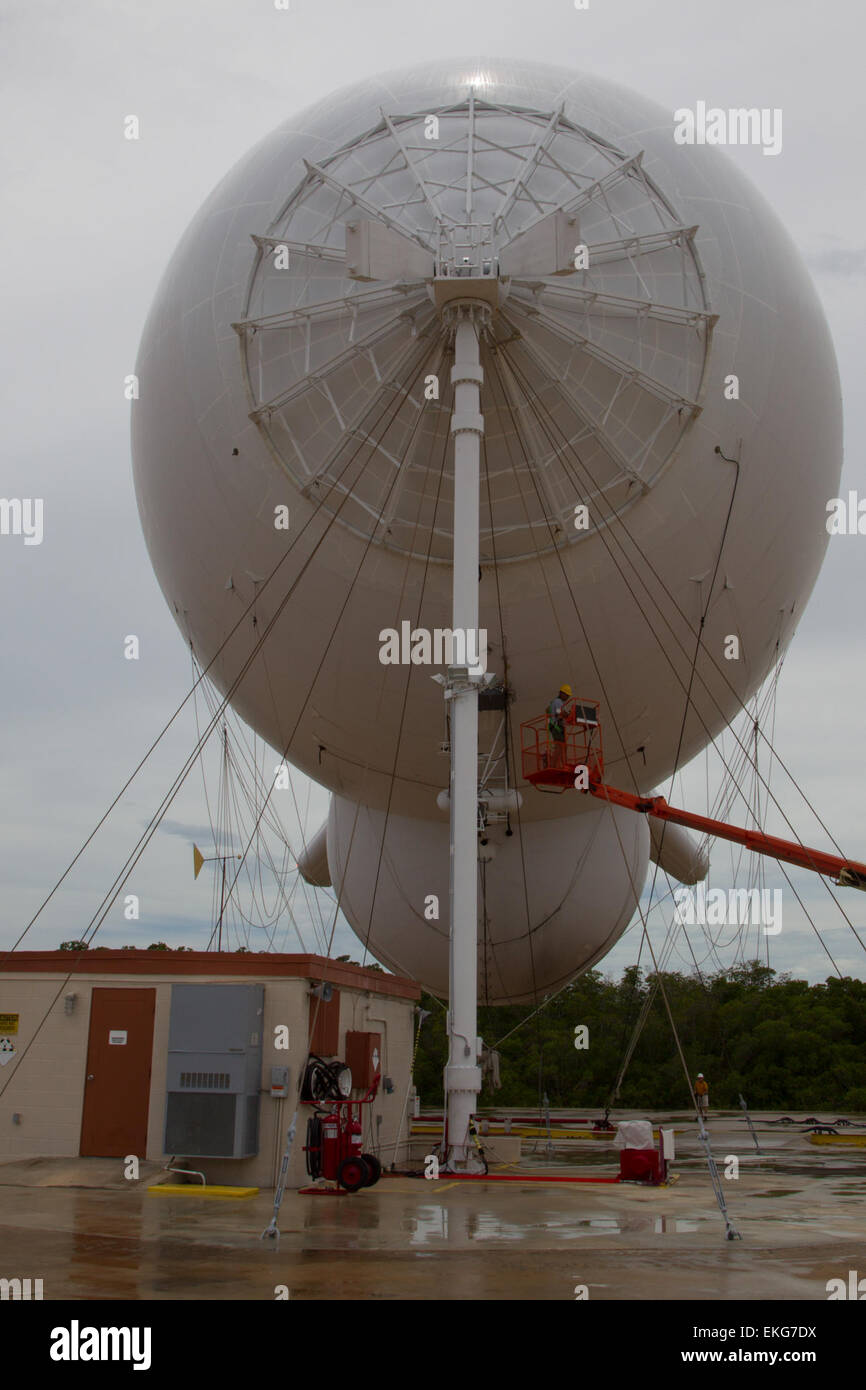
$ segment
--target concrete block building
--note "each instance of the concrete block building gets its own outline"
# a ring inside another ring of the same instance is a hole
[[[391,1164],[403,1114],[401,1151],[405,1149],[412,1106],[408,1097],[418,986],[408,979],[312,955],[93,950],[81,952],[15,952],[0,964],[0,1161],[49,1156],[137,1157],[154,1161],[187,1160],[212,1183],[275,1186],[301,1071],[310,1053],[347,1062],[353,1069],[353,1100],[362,1097],[377,1070],[382,1077],[374,1103],[362,1107],[365,1149]],[[307,1181],[303,1148],[310,1107],[302,1104],[287,1182],[295,1188]]]

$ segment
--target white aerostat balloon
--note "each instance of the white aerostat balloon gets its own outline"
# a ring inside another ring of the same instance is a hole
[[[645,879],[651,843],[645,819],[578,794],[542,795],[520,777],[519,723],[541,713],[563,682],[601,705],[607,780],[630,790],[656,787],[675,766],[700,621],[704,627],[679,756],[680,766],[729,723],[784,649],[816,578],[827,541],[824,510],[841,474],[841,407],[835,357],[817,297],[789,237],[765,202],[721,151],[674,141],[674,114],[596,78],[535,63],[477,59],[430,63],[360,83],[289,119],[234,166],[194,219],[165,274],[142,338],[133,415],[134,472],[142,522],[156,574],[184,635],[206,666],[250,603],[256,601],[212,670],[226,690],[273,619],[268,637],[232,699],[236,710],[289,761],[334,792],[328,824],[304,862],[317,881],[333,881],[352,928],[383,963],[447,992],[448,813],[436,799],[448,780],[442,693],[427,665],[382,664],[383,633],[449,628],[452,467],[449,332],[434,303],[429,277],[444,256],[458,270],[463,242],[497,282],[490,329],[483,345],[480,617],[488,636],[488,666],[510,686],[508,785],[523,792],[520,811],[490,823],[480,876],[480,992],[489,1001],[528,999],[554,989],[604,955],[626,927]],[[673,871],[701,873],[684,833],[665,832]],[[481,751],[495,745],[502,713],[481,714]],[[492,759],[489,787],[502,789],[504,765]],[[431,894],[444,906],[437,919],[424,912]],[[738,660],[724,657],[729,636],[738,637]]]

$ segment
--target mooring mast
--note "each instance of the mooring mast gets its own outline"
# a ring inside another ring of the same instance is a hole
[[[470,1139],[470,1126],[481,1087],[480,1040],[477,1036],[478,786],[478,693],[483,674],[467,666],[448,668],[445,697],[450,703],[450,874],[449,897],[450,928],[448,1036],[449,1054],[445,1075],[447,1167],[454,1171],[475,1171],[481,1165]],[[464,632],[468,648],[470,633],[478,634],[480,446],[484,427],[479,403],[483,372],[480,363],[480,332],[489,309],[483,301],[457,299],[449,303],[444,312],[454,319],[454,364],[451,375],[455,395],[450,429],[454,440],[454,471],[452,625],[455,632]]]
[[[392,282],[402,276],[402,286],[427,285],[446,334],[453,335],[454,364],[450,375],[455,394],[449,431],[454,438],[454,492],[452,558],[452,631],[464,637],[464,651],[481,655],[478,594],[479,574],[480,451],[483,437],[481,341],[492,326],[494,312],[508,296],[512,276],[569,276],[575,272],[579,219],[561,206],[537,218],[528,229],[499,247],[494,222],[480,220],[473,207],[475,99],[471,89],[468,101],[464,220],[442,215],[432,202],[437,227],[431,243],[413,239],[383,214],[376,218],[371,207],[359,208],[346,224],[346,262],[348,278],[364,282]],[[477,1035],[479,786],[478,781],[478,693],[495,679],[485,673],[483,657],[476,666],[450,666],[443,681],[445,701],[450,705],[450,780],[448,797],[450,817],[448,1061],[445,1072],[446,1111],[443,1144],[448,1168],[457,1173],[482,1171],[484,1163],[471,1137],[471,1124],[481,1087],[480,1040]],[[513,792],[513,805],[520,805],[520,793]]]
[[[443,1140],[449,1170],[468,1172],[481,1170],[482,1163],[469,1134],[481,1086],[480,1039],[477,1035],[478,864],[478,689],[486,683],[484,671],[468,666],[448,668],[444,697],[450,704],[450,760],[449,1003],[448,1019],[449,1053],[445,1074],[446,1113]],[[441,230],[433,288],[435,301],[445,325],[454,332],[454,364],[451,371],[454,399],[450,428],[454,443],[454,485],[452,575],[452,626],[479,655],[479,534],[480,452],[484,429],[480,398],[483,378],[479,345],[499,296],[498,273],[493,254],[491,225],[469,221]],[[471,178],[467,179],[467,215],[471,218]]]

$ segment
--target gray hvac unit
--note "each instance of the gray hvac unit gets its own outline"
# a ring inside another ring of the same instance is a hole
[[[258,1154],[259,1099],[262,1057],[263,985],[175,984],[172,989],[167,1074],[167,1091],[164,1152],[187,1157],[242,1158]]]

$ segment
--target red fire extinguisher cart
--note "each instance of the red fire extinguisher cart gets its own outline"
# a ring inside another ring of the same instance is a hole
[[[363,1133],[360,1107],[373,1102],[377,1093],[380,1077],[378,1072],[370,1088],[359,1101],[342,1100],[324,1105],[317,1103],[315,1112],[308,1121],[307,1142],[304,1146],[307,1171],[313,1179],[324,1178],[337,1183],[339,1191],[356,1192],[361,1188],[374,1185],[381,1175],[381,1163],[375,1155],[362,1153]],[[323,1188],[304,1188],[301,1192],[316,1193],[335,1190]]]

